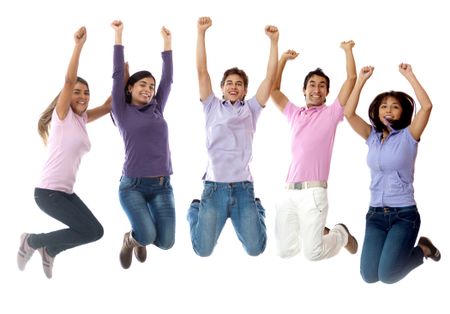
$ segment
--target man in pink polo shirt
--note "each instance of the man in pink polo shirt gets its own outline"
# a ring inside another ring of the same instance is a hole
[[[277,204],[276,223],[276,233],[279,256],[284,257],[292,257],[299,253],[303,242],[304,256],[309,260],[316,261],[335,256],[343,246],[352,254],[356,254],[358,245],[355,239],[344,224],[337,224],[331,231],[325,226],[328,209],[327,188],[327,182],[329,174],[333,143],[337,126],[343,119],[344,113],[344,106],[356,82],[356,69],[352,49],[354,45],[354,41],[342,42],[340,46],[345,52],[347,77],[341,88],[337,99],[329,106],[325,105],[326,99],[329,92],[329,79],[320,68],[312,71],[305,77],[303,91],[305,98],[306,106],[300,107],[293,104],[280,90],[282,73],[287,61],[295,59],[298,55],[297,51],[289,50],[283,53],[279,61],[277,74],[271,95],[273,101],[286,117],[291,127],[292,135],[291,145],[292,157],[286,183],[286,189]]]

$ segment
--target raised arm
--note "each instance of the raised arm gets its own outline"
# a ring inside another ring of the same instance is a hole
[[[256,98],[259,104],[264,107],[271,94],[272,87],[275,80],[277,70],[278,56],[278,46],[279,32],[276,26],[269,25],[265,27],[265,31],[266,35],[270,38],[270,50],[268,63],[267,68],[266,76],[260,85],[258,89],[256,94]]]
[[[63,88],[59,96],[56,104],[55,109],[58,115],[59,119],[64,120],[68,113],[70,107],[73,90],[76,84],[77,80],[77,74],[80,56],[82,48],[86,40],[87,36],[87,32],[85,27],[81,27],[74,35],[75,42],[75,46],[71,57],[67,71]]]
[[[197,24],[198,28],[198,31],[196,57],[197,71],[199,83],[199,87],[200,97],[201,101],[205,100],[212,92],[212,88],[210,76],[207,69],[207,60],[205,42],[205,35],[206,31],[212,24],[212,20],[208,17],[200,17]]]
[[[345,54],[346,62],[346,69],[347,77],[342,86],[338,95],[339,102],[344,107],[350,95],[355,84],[357,78],[356,67],[354,58],[352,50],[355,44],[352,40],[348,41],[345,41],[340,44],[340,47],[344,50]]]
[[[123,23],[119,20],[115,20],[111,23],[111,27],[114,29],[115,33],[115,45],[122,45],[122,39],[123,27]]]
[[[285,94],[281,92],[280,87],[281,89],[281,84],[282,74],[287,61],[288,60],[293,60],[300,54],[293,50],[288,50],[282,54],[278,63],[277,70],[273,86],[272,85],[271,97],[278,109],[282,112],[284,111],[285,107],[289,101]]]
[[[356,114],[356,110],[359,100],[361,91],[364,86],[366,82],[371,76],[373,72],[374,68],[370,66],[366,66],[361,69],[360,74],[354,87],[345,105],[344,109],[344,113],[346,118],[353,129],[358,134],[365,139],[369,137],[371,130],[371,125],[364,121],[360,116]]]
[[[419,82],[413,72],[411,65],[403,63],[399,65],[399,70],[402,75],[406,78],[411,85],[420,104],[420,108],[413,120],[409,128],[412,135],[416,140],[419,140],[424,130],[427,125],[431,112],[432,108],[432,104],[430,99],[428,95],[425,90]]]
[[[112,97],[110,96],[109,96],[102,105],[99,106],[89,110],[87,110],[88,123],[94,121],[99,118],[106,114],[108,114],[111,110]]]
[[[162,64],[162,72],[161,79],[156,92],[155,97],[157,98],[159,107],[160,106],[160,111],[164,111],[171,89],[173,81],[173,71],[172,48],[172,38],[171,33],[169,29],[163,26],[161,29],[161,34],[163,38],[164,46],[164,50],[162,54],[163,63]]]
[[[171,51],[172,49],[172,38],[170,30],[164,26],[161,29],[161,34],[163,38],[164,46],[164,51]]]

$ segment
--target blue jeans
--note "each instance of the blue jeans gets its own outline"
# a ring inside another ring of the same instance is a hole
[[[220,183],[205,181],[204,188],[200,202],[194,200],[191,205],[188,211],[188,219],[190,226],[191,239],[193,248],[196,254],[200,256],[207,256],[211,255],[227,219],[231,218],[233,226],[239,239],[247,253],[252,256],[256,256],[260,254],[265,250],[267,238],[266,233],[266,227],[264,221],[265,215],[265,211],[259,200],[255,200],[254,193],[253,183],[248,181],[233,183]]]
[[[174,245],[175,239],[175,205],[172,187],[170,183],[170,177],[140,178],[134,178],[123,176],[120,181],[119,192],[119,198],[122,206],[132,226],[132,237],[143,246],[153,244],[162,249],[169,249]]]
[[[47,233],[35,234],[30,235],[29,243],[31,247],[35,249],[45,247],[49,255],[53,257],[65,250],[84,244],[96,241],[103,236],[104,231],[102,226],[89,209],[75,193],[69,194],[64,192],[39,188],[35,188],[34,195],[36,203],[42,211],[69,227],[67,228]]]
[[[360,270],[363,280],[369,283],[373,283],[379,281],[386,283],[394,283],[405,277],[409,272],[423,263],[423,253],[421,249],[415,245],[421,222],[419,213],[416,206],[410,206],[406,207],[370,207],[366,217],[366,226],[365,235],[361,257]]]

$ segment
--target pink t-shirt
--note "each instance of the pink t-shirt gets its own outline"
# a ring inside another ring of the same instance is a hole
[[[65,120],[60,120],[55,110],[53,111],[47,147],[47,152],[48,156],[43,169],[40,180],[37,187],[47,189],[61,191],[67,193],[72,194],[76,176],[82,156],[89,151],[91,146],[86,128],[87,118],[86,112],[81,116],[77,115],[70,108]]]
[[[324,105],[317,107],[298,107],[290,102],[286,105],[284,113],[291,127],[291,148],[292,158],[286,182],[290,183],[306,181],[328,181],[332,151],[336,129],[339,122],[343,120],[344,114],[344,109],[337,98],[331,106]]]

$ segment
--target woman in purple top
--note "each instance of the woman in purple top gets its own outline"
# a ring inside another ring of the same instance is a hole
[[[259,87],[256,94],[248,100],[244,100],[247,94],[248,78],[244,71],[237,68],[232,68],[225,71],[221,83],[223,97],[221,99],[214,95],[206,61],[205,32],[212,24],[210,17],[201,17],[198,21],[197,62],[197,70],[199,83],[200,97],[205,115],[208,158],[208,164],[204,178],[204,188],[201,199],[192,202],[188,212],[192,245],[196,254],[200,256],[209,256],[214,248],[227,219],[230,217],[238,237],[248,254],[254,256],[261,254],[266,246],[266,229],[264,221],[265,213],[260,201],[254,197],[253,180],[248,166],[252,156],[252,142],[257,120],[269,97],[276,71],[278,54],[278,29],[274,26],[265,26],[265,33],[270,39],[270,52],[266,75]]]
[[[160,30],[164,41],[164,50],[162,54],[163,64],[161,80],[155,94],[156,80],[149,71],[141,71],[134,73],[125,83],[124,78],[125,71],[124,50],[122,43],[123,22],[115,20],[112,24],[115,34],[113,81],[112,98],[112,112],[114,120],[118,127],[124,143],[125,151],[125,157],[119,189],[119,196],[121,204],[131,224],[132,230],[124,234],[122,250],[120,252],[120,261],[123,268],[127,269],[131,266],[133,250],[138,261],[144,262],[147,256],[146,245],[153,244],[162,249],[169,249],[173,246],[175,239],[175,207],[172,187],[170,181],[172,169],[168,137],[168,127],[163,115],[164,110],[171,88],[173,73],[171,42],[171,33],[165,26]]]
[[[35,189],[35,201],[42,211],[66,225],[66,228],[48,233],[33,234],[27,233],[22,234],[17,259],[19,269],[23,270],[36,249],[41,254],[44,273],[48,278],[52,278],[52,269],[55,256],[65,250],[100,239],[103,235],[103,227],[89,209],[73,191],[77,171],[82,157],[90,148],[90,143],[86,128],[86,123],[93,121],[110,112],[111,106],[111,97],[101,106],[93,109],[87,110],[90,97],[89,87],[86,81],[77,76],[78,65],[81,52],[87,37],[86,27],[82,27],[74,34],[75,46],[70,61],[62,90],[42,114],[38,124],[39,133],[48,149],[48,157],[43,169],[40,181]]]
[[[428,122],[432,108],[432,104],[426,92],[415,76],[410,65],[402,63],[399,67],[399,71],[411,85],[421,106],[414,119],[412,119],[415,103],[412,97],[401,91],[391,91],[379,94],[372,102],[369,108],[370,125],[355,113],[361,91],[367,80],[371,77],[374,68],[370,66],[362,67],[355,87],[345,107],[345,116],[354,130],[365,139],[369,149],[367,158],[367,162],[371,172],[371,199],[369,208],[366,218],[366,227],[361,259],[360,269],[363,280],[369,283],[380,281],[386,283],[394,283],[405,277],[409,272],[423,263],[423,258],[430,258],[435,261],[439,261],[441,256],[439,251],[428,238],[421,236],[416,247],[415,244],[419,230],[421,221],[414,197],[413,183],[414,179],[414,166],[417,153],[418,142]]]

